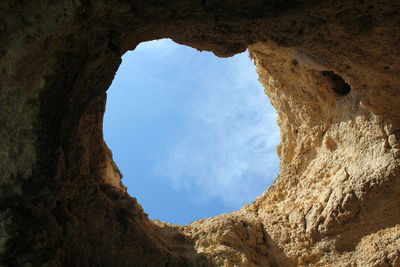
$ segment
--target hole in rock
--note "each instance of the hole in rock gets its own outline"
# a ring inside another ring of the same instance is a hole
[[[277,176],[279,161],[275,151],[279,140],[279,130],[276,122],[277,116],[258,79],[254,65],[246,52],[230,58],[219,58],[208,52],[202,52],[164,39],[140,44],[135,50],[124,54],[122,63],[108,92],[107,106],[104,123],[104,134],[106,142],[113,152],[113,157],[124,176],[123,181],[131,195],[137,198],[150,218],[177,224],[186,224],[196,220],[234,211],[253,201],[264,192]]]
[[[342,95],[347,95],[351,90],[351,89],[350,85],[345,82],[343,78],[334,72],[332,71],[323,71],[322,74],[330,78],[333,84],[333,89],[337,94]]]

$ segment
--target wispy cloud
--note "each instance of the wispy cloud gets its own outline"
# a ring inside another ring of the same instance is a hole
[[[166,158],[157,167],[157,172],[167,179],[174,187],[178,191],[191,194],[198,203],[203,203],[217,197],[232,207],[239,206],[253,201],[256,195],[260,195],[277,176],[279,163],[276,153],[276,146],[279,141],[279,133],[276,122],[277,116],[257,79],[255,68],[248,58],[246,54],[241,54],[232,59],[228,59],[228,68],[222,72],[217,69],[209,69],[200,75],[199,82],[205,91],[205,96],[195,101],[188,112],[188,120],[180,140],[168,147]]]

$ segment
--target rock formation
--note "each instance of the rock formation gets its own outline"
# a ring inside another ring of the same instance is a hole
[[[3,0],[0,7],[0,266],[400,266],[400,2],[387,0],[329,1],[297,0],[240,1],[236,0],[64,0]],[[107,90],[121,61],[121,55],[141,42],[160,38],[170,38],[179,43],[227,57],[249,48],[267,95],[278,112],[282,140],[278,148],[281,161],[280,175],[275,184],[254,202],[237,212],[195,222],[187,226],[177,226],[150,220],[135,199],[129,196],[120,181],[121,177],[103,140],[102,123]]]

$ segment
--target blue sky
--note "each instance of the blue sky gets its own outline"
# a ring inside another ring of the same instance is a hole
[[[151,218],[176,224],[187,224],[195,220],[210,217],[240,209],[243,205],[251,202],[271,185],[277,176],[279,161],[275,151],[279,140],[279,131],[276,122],[277,116],[258,80],[254,65],[246,52],[230,58],[219,58],[208,52],[200,52],[189,47],[179,45],[168,39],[141,43],[134,51],[127,52],[123,57],[123,61],[109,90],[104,125],[105,141],[113,152],[113,156],[124,177],[123,182],[128,188],[128,192],[137,199]]]

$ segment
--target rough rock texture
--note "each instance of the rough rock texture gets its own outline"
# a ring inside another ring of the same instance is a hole
[[[266,1],[212,0],[64,0],[3,0],[0,4],[0,266],[331,266],[400,266],[400,1],[378,0],[341,1],[271,0]],[[253,203],[234,213],[195,222],[187,226],[176,226],[149,220],[136,200],[128,195],[120,181],[121,177],[102,138],[102,122],[107,90],[120,63],[121,55],[141,42],[159,38],[169,38],[198,49],[212,51],[219,56],[230,56],[249,47],[267,94],[278,111],[282,142],[278,148],[281,161],[281,173],[275,184]]]

